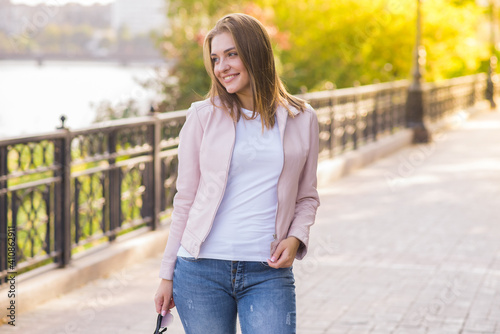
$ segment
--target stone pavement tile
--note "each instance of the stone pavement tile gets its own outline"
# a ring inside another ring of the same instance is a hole
[[[469,317],[466,322],[464,327],[464,331],[466,332],[468,331],[477,332],[494,333],[498,323],[500,323],[498,319],[496,320],[490,320],[485,317]]]
[[[424,328],[411,328],[399,327],[392,331],[392,334],[426,334],[427,332],[428,331]]]
[[[368,334],[372,332],[373,325],[368,325],[366,326],[353,326],[351,330],[347,333],[350,334]]]
[[[92,282],[81,288],[59,298],[50,301],[33,310],[20,315],[18,325],[14,329],[10,326],[0,326],[0,331],[28,333],[35,328],[37,332],[54,334],[93,333],[120,334],[124,331],[139,333],[152,332],[156,323],[156,316],[152,299],[158,280],[157,276],[160,257],[145,260],[144,262],[103,279]],[[174,310],[176,320],[168,333],[183,333],[182,326]]]
[[[398,324],[397,322],[382,322],[378,321],[372,328],[370,333],[379,333],[377,332],[386,333],[391,333],[397,328]]]

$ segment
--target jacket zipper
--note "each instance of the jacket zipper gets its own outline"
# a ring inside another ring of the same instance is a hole
[[[207,233],[204,237],[202,241],[202,243],[205,241],[209,234],[213,226],[213,223],[215,219],[216,214],[224,196],[227,183],[228,175],[234,147],[236,138],[234,138],[231,148],[230,153],[229,159],[226,170],[224,184],[223,190],[221,194],[220,198],[213,215],[210,226]],[[236,132],[236,125],[233,120],[233,125]]]
[[[288,117],[288,115],[286,116],[283,128],[284,126],[283,133],[282,143],[283,157],[283,162],[282,169],[279,176],[277,186],[277,203],[275,217],[275,232],[272,238],[276,241],[278,238],[278,228],[277,224],[278,220],[279,202],[280,202],[279,197],[279,187],[282,174],[284,169],[285,161],[285,145],[284,141],[286,125]]]

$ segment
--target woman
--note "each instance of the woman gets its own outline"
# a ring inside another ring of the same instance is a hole
[[[205,66],[213,81],[207,100],[192,104],[180,134],[178,179],[170,232],[160,271],[161,282],[155,297],[156,311],[163,314],[176,305],[186,333],[236,333],[236,319],[238,315],[243,333],[295,333],[295,290],[292,265],[295,258],[300,259],[306,254],[310,227],[314,222],[319,199],[316,187],[316,173],[318,153],[318,122],[314,110],[302,100],[292,96],[285,89],[276,72],[270,39],[262,24],[250,16],[242,14],[231,14],[221,19],[206,37],[204,45]]]

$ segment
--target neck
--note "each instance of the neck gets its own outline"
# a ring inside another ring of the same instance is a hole
[[[237,94],[238,98],[240,100],[242,108],[252,111],[254,111],[253,99],[253,95]]]

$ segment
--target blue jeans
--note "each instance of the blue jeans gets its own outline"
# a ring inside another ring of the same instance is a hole
[[[296,311],[294,278],[292,268],[276,269],[269,267],[267,263],[260,262],[231,261],[208,259],[199,259],[178,257],[175,267],[173,285],[173,297],[186,334],[229,334],[236,333],[236,319],[238,315],[243,334],[289,334],[296,333]]]

